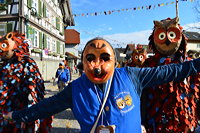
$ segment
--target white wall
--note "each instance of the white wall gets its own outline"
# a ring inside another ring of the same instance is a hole
[[[197,44],[200,45],[200,43],[187,43],[187,51],[190,50],[195,50],[200,51],[200,47],[198,48],[197,49]]]
[[[39,68],[40,73],[41,73],[44,80],[44,81],[48,81],[52,80],[52,77],[55,77],[55,74],[60,62],[63,60],[59,60],[43,59],[42,62],[39,58],[33,57],[32,57],[36,62],[36,63]]]

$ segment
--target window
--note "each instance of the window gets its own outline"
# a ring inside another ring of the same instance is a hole
[[[34,42],[33,46],[37,48],[39,47],[38,44],[38,31],[35,30],[34,34],[35,38],[34,37]]]
[[[56,42],[57,48],[57,53],[61,54],[60,53],[60,41],[57,40]]]
[[[51,23],[55,28],[56,26],[56,16],[55,18],[52,14],[51,17]]]
[[[10,8],[10,13],[13,14],[18,13],[19,9],[18,10],[18,5],[13,5],[12,11]]]
[[[197,44],[197,48],[200,48],[200,44]]]
[[[60,47],[60,54],[64,54],[63,48],[64,50],[63,45],[61,42]]]
[[[50,45],[51,47],[51,40],[49,36],[47,38],[47,49],[51,50]]]
[[[33,5],[32,7],[36,9],[38,12],[38,1],[34,0],[32,1]]]
[[[56,52],[56,42],[53,38],[52,40],[52,51],[55,52]]]
[[[28,29],[27,36],[31,41],[32,42],[31,45],[32,43],[31,47],[34,47],[34,39],[35,41],[34,37],[34,33],[35,31],[32,27],[28,26]]]
[[[5,35],[6,33],[6,24],[4,23],[0,23],[0,35]]]

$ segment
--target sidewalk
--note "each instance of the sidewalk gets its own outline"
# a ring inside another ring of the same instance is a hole
[[[75,119],[73,113],[72,114],[71,109],[68,109],[55,115],[54,116],[53,122],[52,124],[52,128],[50,133],[79,133],[80,131],[80,127],[78,123]],[[52,82],[49,82],[45,83],[45,86],[47,94],[46,93],[45,97],[49,97],[57,93],[58,91],[58,90],[57,86],[53,86],[53,83]],[[72,80],[76,79],[78,76],[78,74],[73,74],[72,76]]]

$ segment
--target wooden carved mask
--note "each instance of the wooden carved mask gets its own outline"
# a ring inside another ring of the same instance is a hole
[[[100,84],[104,83],[108,80],[109,80],[112,75],[113,75],[115,66],[115,54],[113,49],[110,44],[106,41],[102,39],[97,39],[99,38],[91,40],[87,43],[83,52],[82,58],[83,64],[83,68],[85,73],[89,80],[96,84]]]
[[[13,34],[12,33],[8,33],[6,36],[2,37],[0,37],[0,59],[4,60],[9,59],[12,57],[14,52],[13,51],[14,46],[15,44],[12,40]]]
[[[159,53],[160,52],[162,55],[166,55],[168,56],[174,54],[179,48],[181,43],[182,37],[182,32],[180,27],[178,23],[179,23],[179,19],[177,18],[173,18],[175,19],[167,19],[160,21],[154,21],[154,32],[153,37],[155,45],[155,47]]]
[[[136,66],[141,67],[146,59],[147,57],[147,53],[145,49],[141,48],[136,48],[138,49],[134,49],[132,55],[132,61]]]
[[[3,37],[0,37],[0,59],[5,61],[11,59],[13,57],[17,57],[19,61],[20,60],[25,56],[29,56],[29,45],[30,41],[26,39],[24,34],[16,32],[11,32],[9,33]]]

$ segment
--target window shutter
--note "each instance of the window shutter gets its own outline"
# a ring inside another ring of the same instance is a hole
[[[43,17],[46,17],[46,6],[43,2]]]
[[[42,32],[39,32],[39,48],[42,49],[43,49],[43,43]]]
[[[56,18],[56,29],[59,30],[60,30],[60,20],[57,16]]]
[[[33,37],[33,31],[32,27],[28,26],[28,34],[27,35],[29,39],[32,35]]]
[[[44,49],[47,48],[47,36],[48,35],[44,34]]]
[[[57,40],[57,53],[60,54],[60,41]]]
[[[38,14],[41,18],[42,16],[42,4],[41,0],[38,0]]]
[[[12,23],[7,23],[7,33],[8,33],[12,31],[13,31],[12,28]]]
[[[32,0],[27,0],[27,4],[28,8],[31,8],[32,6]]]
[[[63,54],[65,54],[65,43],[61,44],[63,45]]]

